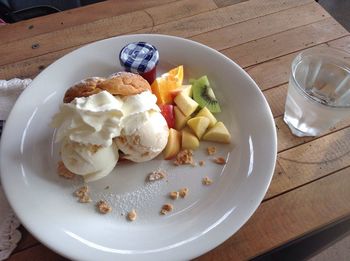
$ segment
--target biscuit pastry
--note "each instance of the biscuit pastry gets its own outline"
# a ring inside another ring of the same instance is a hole
[[[145,91],[151,91],[151,87],[149,83],[140,75],[128,72],[119,72],[109,77],[109,78],[104,81],[98,83],[97,87],[107,91],[114,95],[126,96],[138,94]]]
[[[78,97],[87,97],[105,90],[114,95],[126,96],[138,94],[145,91],[151,91],[151,88],[149,84],[144,78],[139,75],[127,72],[119,72],[106,79],[99,77],[94,77],[88,78],[77,83],[67,90],[63,99],[64,103],[69,103]]]
[[[65,94],[64,99],[63,98],[64,103],[69,103],[78,97],[87,97],[98,93],[102,91],[103,90],[99,88],[98,89],[97,84],[105,80],[105,78],[97,77],[92,77],[81,81],[77,83],[68,89]]]

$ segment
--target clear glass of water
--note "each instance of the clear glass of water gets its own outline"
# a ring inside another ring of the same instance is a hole
[[[350,116],[350,54],[338,49],[327,47],[320,47],[307,50],[300,53],[293,61],[291,67],[291,72],[285,109],[284,120],[288,125],[293,134],[297,136],[318,136],[331,128],[338,122]]]

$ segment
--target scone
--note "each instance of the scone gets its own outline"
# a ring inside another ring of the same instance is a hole
[[[94,77],[88,78],[77,83],[67,90],[63,99],[65,103],[70,103],[74,98],[81,97],[87,97],[105,90],[113,95],[124,96],[128,96],[137,94],[141,93],[145,91],[151,91],[151,88],[149,84],[144,78],[139,75],[127,72],[119,72],[112,75],[106,79],[101,77]]]

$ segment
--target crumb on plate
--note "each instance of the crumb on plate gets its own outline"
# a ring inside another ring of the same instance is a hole
[[[88,193],[89,191],[88,187],[85,185],[79,188],[74,192],[74,196],[78,197],[78,202],[83,203],[88,203],[92,201]]]
[[[205,165],[205,161],[204,160],[200,160],[202,161],[199,161],[199,166],[204,166]]]
[[[164,171],[158,170],[160,171],[154,171],[147,176],[147,181],[155,181],[160,180],[166,177],[166,175]]]
[[[189,190],[188,188],[181,188],[179,192],[179,194],[181,198],[185,198],[188,194]]]
[[[165,215],[169,212],[171,212],[173,209],[173,205],[172,205],[168,203],[163,205],[161,210],[160,213],[160,214]]]
[[[213,161],[217,164],[222,165],[226,164],[226,159],[222,157],[216,157],[218,158],[214,158]]]
[[[112,209],[108,204],[106,201],[102,200],[98,201],[100,202],[97,202],[96,206],[99,212],[103,214],[105,214],[111,211]]]
[[[177,154],[176,159],[174,162],[174,164],[178,166],[179,165],[191,164],[191,165],[195,166],[195,164],[193,158],[193,151],[188,149],[183,149],[185,150],[182,150]]]
[[[72,179],[77,175],[73,173],[66,168],[63,162],[64,161],[59,161],[57,164],[57,169],[58,175],[64,178],[68,179]]]
[[[206,177],[205,176],[202,180],[202,184],[205,185],[211,185],[213,182],[210,178]]]
[[[135,221],[137,217],[137,214],[135,209],[133,209],[128,213],[127,217],[129,221]]]
[[[169,193],[169,197],[174,200],[178,199],[179,195],[179,192],[177,191],[173,191]]]
[[[214,146],[209,146],[208,148],[207,146],[207,151],[208,155],[212,155],[216,153],[216,147]]]

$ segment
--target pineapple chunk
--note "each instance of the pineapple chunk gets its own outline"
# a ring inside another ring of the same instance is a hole
[[[164,158],[166,159],[170,159],[176,156],[179,152],[181,148],[181,133],[178,131],[174,129],[170,128],[169,131],[168,141],[166,146],[164,150]]]
[[[194,150],[198,148],[199,146],[199,141],[195,134],[187,127],[183,129],[181,133],[182,133],[182,149],[189,149]]]
[[[175,98],[174,101],[175,103],[185,116],[189,116],[190,115],[197,109],[198,105],[198,103],[188,96],[187,97],[184,93],[180,92]]]
[[[209,119],[210,120],[209,127],[213,127],[216,124],[217,120],[214,116],[209,110],[207,107],[203,107],[198,113],[196,116],[196,117],[199,116],[203,116]]]
[[[177,106],[174,106],[175,123],[175,128],[176,130],[180,130],[183,129],[187,122],[190,118],[190,114],[189,116],[185,116]]]
[[[231,136],[228,130],[225,125],[221,122],[217,122],[214,126],[207,131],[203,136],[203,140],[218,142],[223,143],[230,143],[231,139]]]
[[[183,85],[182,88],[181,93],[185,94],[187,96],[192,97],[192,85]]]
[[[201,116],[197,117],[195,117],[187,121],[187,125],[191,128],[199,139],[202,137],[209,125],[210,121],[208,118]]]

